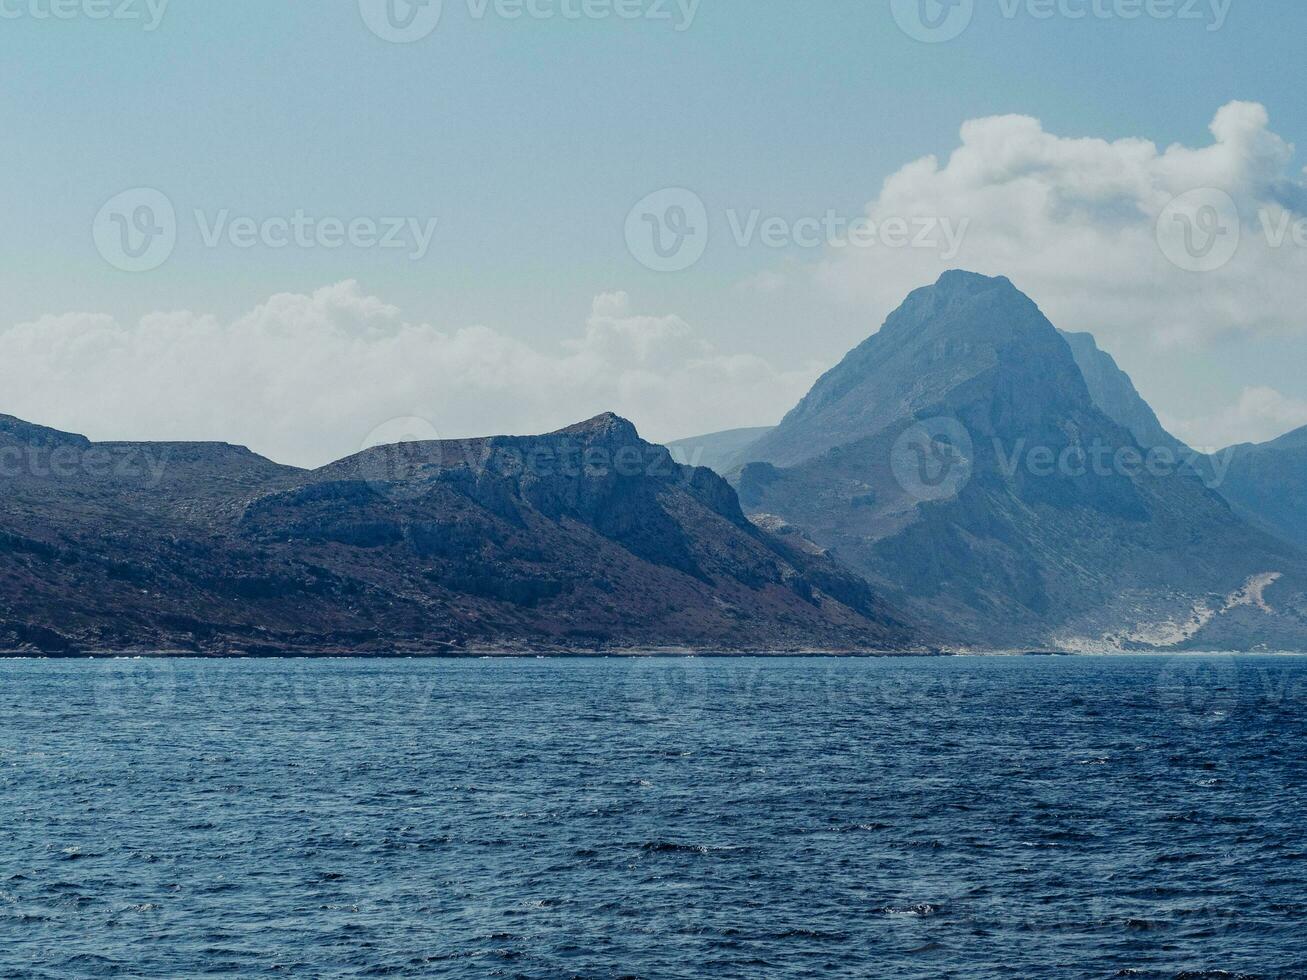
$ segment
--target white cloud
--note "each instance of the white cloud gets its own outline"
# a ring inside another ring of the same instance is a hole
[[[1268,441],[1307,424],[1307,401],[1289,397],[1270,387],[1248,387],[1234,404],[1221,408],[1204,417],[1184,420],[1167,420],[1167,428],[1188,444],[1202,450],[1211,451],[1243,443],[1258,443]]]
[[[1289,241],[1272,248],[1258,218],[1264,209],[1275,222],[1290,208],[1307,214],[1307,184],[1292,169],[1293,147],[1269,129],[1268,111],[1259,104],[1234,102],[1221,109],[1210,126],[1214,141],[1198,149],[1175,145],[1162,150],[1148,140],[1066,138],[1046,133],[1038,120],[1017,115],[977,119],[962,125],[961,144],[942,166],[934,156],[915,161],[888,178],[867,211],[871,219],[932,217],[969,222],[960,255],[944,263],[936,249],[874,247],[833,252],[817,271],[820,281],[841,296],[869,305],[878,319],[895,307],[910,289],[932,281],[947,266],[1009,277],[1037,301],[1056,324],[1067,329],[1091,329],[1107,342],[1126,335],[1145,336],[1159,346],[1196,342],[1227,331],[1304,329],[1302,284],[1307,274],[1307,249]],[[1158,217],[1171,199],[1197,188],[1215,188],[1231,195],[1243,220],[1242,243],[1234,259],[1220,271],[1188,273],[1170,263],[1155,240]]]
[[[479,325],[449,332],[405,320],[398,309],[364,293],[352,280],[318,290],[311,295],[281,294],[231,323],[189,312],[152,314],[129,326],[97,313],[52,316],[0,330],[0,411],[32,421],[80,432],[97,439],[218,440],[241,443],[281,461],[313,466],[356,452],[374,429],[395,418],[425,418],[445,437],[546,431],[610,410],[631,418],[648,439],[666,439],[768,421],[802,397],[819,372],[817,364],[778,371],[760,357],[719,353],[680,317],[637,315],[624,292],[600,295],[580,335],[553,350],[543,350]]]
[[[478,325],[452,331],[409,321],[395,308],[347,281],[307,295],[281,294],[230,323],[192,312],[156,313],[129,325],[98,313],[52,316],[0,330],[0,411],[103,438],[218,439],[240,442],[288,463],[315,464],[353,452],[383,422],[419,416],[445,436],[541,432],[611,409],[633,419],[648,438],[663,439],[772,422],[801,398],[824,364],[773,366],[759,355],[722,353],[681,317],[640,313],[625,293],[600,294],[576,337],[547,349]],[[1159,148],[1145,139],[1105,140],[1052,136],[1032,117],[1005,116],[969,121],[961,129],[961,144],[944,163],[931,156],[908,164],[888,178],[866,211],[872,220],[938,218],[967,229],[959,255],[944,262],[938,248],[849,247],[825,253],[815,272],[821,297],[842,296],[877,323],[911,291],[951,266],[1010,276],[1064,329],[1090,329],[1109,350],[1141,337],[1158,346],[1191,344],[1232,331],[1303,329],[1307,252],[1288,234],[1281,248],[1271,247],[1258,223],[1258,212],[1307,214],[1307,184],[1292,169],[1293,147],[1272,131],[1264,107],[1236,101],[1217,112],[1208,146]],[[1174,197],[1199,187],[1220,188],[1235,201],[1244,219],[1242,246],[1228,266],[1210,273],[1185,272],[1168,262],[1155,238],[1156,220]],[[1175,422],[1176,433],[1199,445],[1272,437],[1307,420],[1300,402],[1252,388],[1237,405],[1204,419]],[[812,282],[804,265],[790,261],[737,284],[744,293],[769,297]]]

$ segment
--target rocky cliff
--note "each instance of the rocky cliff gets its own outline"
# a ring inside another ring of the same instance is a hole
[[[677,648],[701,651],[898,650],[921,643],[917,634],[858,578],[816,550],[767,533],[745,518],[732,487],[710,470],[677,465],[665,449],[643,442],[629,422],[607,415],[547,436],[404,444],[374,449],[313,472],[280,466],[239,447],[216,444],[104,444],[7,418],[0,420],[0,649],[55,654],[147,652],[222,654],[306,654],[608,651]]]

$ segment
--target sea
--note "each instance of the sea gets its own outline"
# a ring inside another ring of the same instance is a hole
[[[443,659],[0,661],[0,977],[197,977],[1120,977],[1307,977],[1307,658],[1268,656],[1116,657]]]

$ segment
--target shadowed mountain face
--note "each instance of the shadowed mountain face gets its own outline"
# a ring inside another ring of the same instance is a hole
[[[412,444],[374,449],[312,472],[280,466],[241,448],[217,444],[107,444],[0,417],[0,649],[50,652],[365,653],[666,648],[733,651],[900,649],[911,641],[907,631],[863,582],[796,537],[771,536],[745,519],[731,486],[707,469],[677,466],[665,449],[642,442],[630,424],[610,414],[548,436]]]
[[[1228,456],[1228,470],[1220,485],[1220,491],[1237,512],[1288,542],[1307,551],[1307,428],[1301,428],[1269,443],[1237,446],[1225,451]]]
[[[1006,647],[1037,644],[1076,649],[1107,645],[1131,648],[1307,647],[1302,560],[1296,552],[1248,525],[1168,449],[1149,453],[1130,429],[1099,409],[1068,342],[1010,281],[954,272],[911,294],[879,331],[823,377],[777,429],[756,442],[736,479],[742,503],[755,519],[792,524],[860,573],[896,603],[933,622],[958,644]],[[1111,385],[1124,392],[1121,377],[1094,379],[1101,398]],[[1141,427],[1146,420],[1118,405],[1121,417]]]

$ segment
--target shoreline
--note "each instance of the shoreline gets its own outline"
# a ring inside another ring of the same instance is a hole
[[[491,660],[506,661],[543,660],[761,660],[774,661],[810,659],[843,660],[1077,659],[1220,657],[1304,657],[1307,651],[1153,650],[1073,652],[1008,650],[976,651],[843,651],[727,652],[665,649],[661,650],[586,651],[491,651],[408,653],[310,652],[205,654],[188,651],[127,651],[62,654],[0,650],[0,661],[59,661],[76,662],[132,660],[187,661],[211,663],[235,661],[305,661],[309,660],[396,661],[404,660],[449,661]]]

